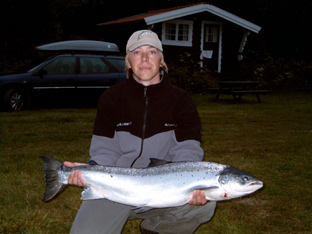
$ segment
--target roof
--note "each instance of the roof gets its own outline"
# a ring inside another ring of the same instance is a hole
[[[99,24],[97,25],[102,26],[116,24],[136,22],[141,21],[145,21],[147,25],[151,25],[157,23],[166,21],[182,17],[203,12],[207,12],[211,13],[231,22],[251,31],[257,33],[261,30],[261,27],[246,20],[233,14],[206,2],[199,3],[193,4],[177,7],[158,10],[150,11],[146,13],[136,15],[120,19]]]
[[[112,21],[110,21],[103,23],[98,24],[98,26],[102,26],[116,24],[127,23],[139,21],[143,21],[146,18],[152,16],[157,15],[168,12],[180,9],[185,8],[196,5],[201,4],[203,3],[197,3],[193,4],[171,8],[156,10],[149,11],[146,13],[144,13],[136,15],[123,18]]]
[[[119,49],[117,45],[113,43],[105,42],[101,41],[83,40],[73,40],[71,41],[64,41],[47,44],[36,47],[37,50],[54,51],[66,50],[75,51],[75,50],[82,51],[92,51],[113,52],[119,52]]]

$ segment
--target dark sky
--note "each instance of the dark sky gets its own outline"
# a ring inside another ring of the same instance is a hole
[[[5,0],[1,2],[2,29],[1,36],[1,53],[7,63],[12,59],[22,59],[31,55],[34,47],[45,43],[64,40],[75,39],[84,39],[88,38],[97,39],[101,34],[100,29],[96,24],[145,12],[149,10],[165,8],[193,3],[202,1],[186,0],[152,0],[148,1],[142,0],[65,0],[29,0],[25,1],[19,0]],[[310,55],[312,51],[311,43],[312,33],[312,19],[311,21],[312,4],[311,0],[222,0],[211,0],[208,2],[215,5],[263,27],[259,34],[266,51],[277,56],[303,56]]]

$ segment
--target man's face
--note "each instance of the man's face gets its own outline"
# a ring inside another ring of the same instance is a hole
[[[131,68],[133,72],[134,79],[135,79],[141,83],[146,86],[158,83],[160,82],[160,73],[159,73],[161,57],[161,52],[157,49],[154,47],[150,46],[146,45],[148,46],[142,46],[129,53],[129,58],[127,62],[129,68]]]

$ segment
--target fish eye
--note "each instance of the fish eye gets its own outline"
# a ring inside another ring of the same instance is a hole
[[[245,182],[249,181],[249,178],[248,177],[244,177],[243,179]]]

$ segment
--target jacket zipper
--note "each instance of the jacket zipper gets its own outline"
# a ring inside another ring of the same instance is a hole
[[[142,134],[141,147],[140,152],[139,154],[133,162],[130,167],[134,167],[133,166],[137,160],[141,157],[143,150],[143,146],[145,135],[146,126],[147,118],[148,103],[147,91],[147,87],[144,87],[144,91],[145,105],[143,121]]]

